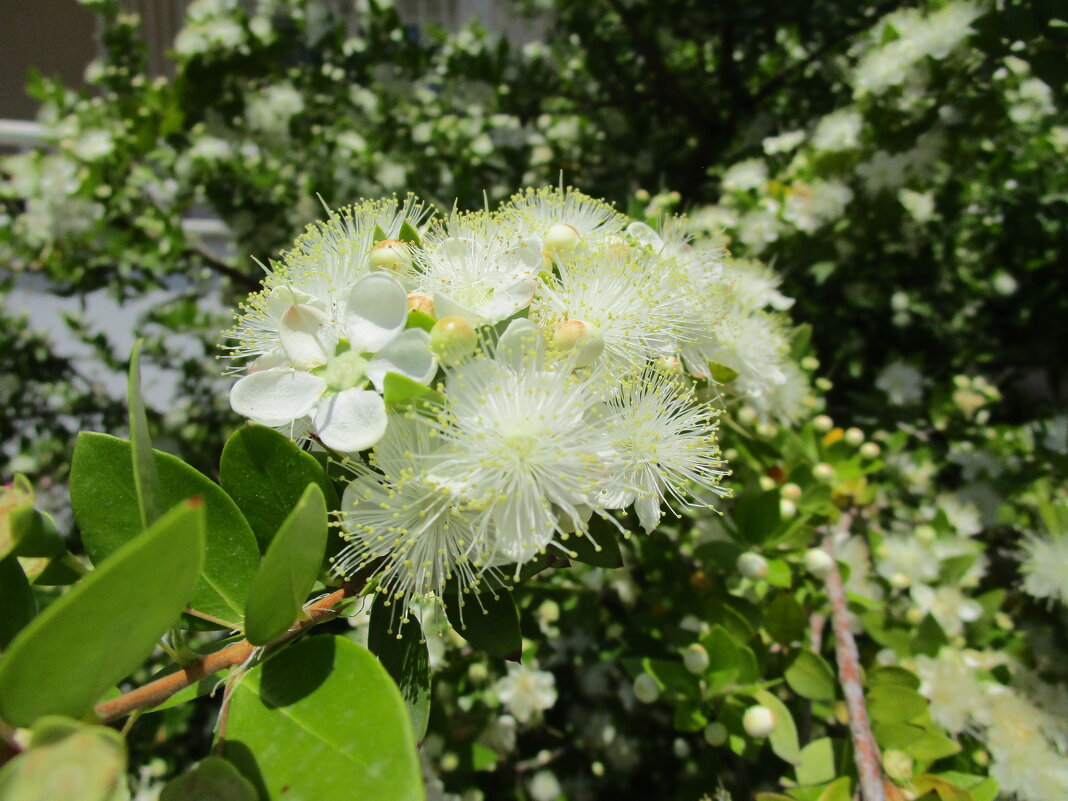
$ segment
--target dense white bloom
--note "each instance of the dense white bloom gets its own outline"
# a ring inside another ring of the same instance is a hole
[[[805,132],[801,130],[795,130],[775,136],[763,138],[762,145],[765,154],[770,156],[782,153],[787,153],[796,149],[805,140]]]
[[[622,232],[629,220],[603,201],[592,198],[574,189],[543,188],[538,190],[528,189],[514,195],[501,210],[505,218],[515,223],[523,237],[540,237],[546,250],[555,253],[566,252],[577,245],[590,246]]]
[[[875,380],[875,387],[887,394],[889,402],[896,405],[906,405],[919,401],[922,397],[922,375],[919,370],[903,362],[893,362],[885,368]]]
[[[529,723],[537,713],[551,708],[557,700],[554,675],[550,672],[537,670],[522,664],[508,663],[508,674],[501,678],[494,684],[493,689],[498,699],[520,723]]]
[[[931,221],[934,217],[934,198],[932,192],[922,193],[905,188],[898,190],[898,200],[915,221],[922,224]]]
[[[953,637],[962,634],[964,623],[977,621],[982,613],[982,606],[976,601],[964,595],[958,587],[948,585],[932,588],[926,585],[919,584],[912,586],[911,595],[914,607],[921,615],[931,614],[949,637]]]
[[[764,161],[758,158],[752,158],[733,164],[724,174],[721,181],[722,189],[734,191],[748,191],[762,186],[768,179],[767,167]]]
[[[940,562],[929,546],[915,537],[903,535],[888,535],[876,550],[876,569],[879,574],[897,588],[903,588],[915,583],[928,583],[938,576]]]
[[[869,160],[857,166],[856,171],[864,183],[865,189],[872,194],[877,194],[882,191],[895,190],[902,186],[908,178],[908,172],[911,165],[909,154],[905,153],[890,154],[884,151],[877,151]]]
[[[719,268],[723,284],[729,289],[731,305],[745,311],[755,311],[769,307],[781,311],[789,309],[794,303],[794,299],[784,296],[779,290],[781,279],[774,271],[765,265],[754,261],[735,260],[722,263]]]
[[[1063,603],[1068,603],[1068,536],[1058,534],[1049,536],[1031,535],[1024,539],[1021,569],[1024,575],[1023,589],[1035,598],[1057,600]]]
[[[916,657],[916,672],[921,680],[920,692],[931,701],[930,712],[934,720],[953,734],[959,734],[969,725],[970,719],[985,703],[984,688],[977,678],[975,662],[962,651],[944,646],[934,658],[921,655]]]
[[[280,83],[268,86],[258,91],[249,98],[246,108],[246,115],[250,129],[275,137],[287,137],[290,119],[304,111],[304,103],[302,95],[289,83]]]
[[[859,146],[863,119],[859,112],[851,108],[844,108],[831,113],[821,118],[814,131],[810,141],[811,146],[818,151],[832,152],[853,149]]]
[[[825,224],[841,217],[853,197],[853,191],[841,181],[818,179],[810,183],[796,182],[790,187],[783,208],[783,218],[799,229],[808,233],[813,233]]]

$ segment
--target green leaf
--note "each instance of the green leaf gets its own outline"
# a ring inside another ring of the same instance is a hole
[[[935,775],[926,774],[915,777],[914,786],[917,793],[921,795],[933,792],[942,801],[974,801],[972,795],[969,791]]]
[[[657,682],[659,688],[665,700],[673,702],[682,701],[693,701],[700,698],[700,683],[699,678],[684,667],[681,663],[667,660],[655,659],[646,657],[640,660],[642,671],[652,676]]]
[[[781,559],[767,559],[768,567],[768,572],[764,579],[768,584],[785,589],[790,589],[792,582],[792,577],[790,568],[787,562]]]
[[[155,647],[159,637],[177,620],[192,593],[201,568],[204,546],[204,509],[190,502],[168,513],[140,536],[117,550],[105,563],[56,600],[17,635],[0,664],[0,716],[15,726],[27,726],[43,715],[62,714],[77,718],[89,713],[94,703],[111,687],[137,668]]]
[[[373,243],[376,244],[389,238],[387,233],[382,229],[380,225],[376,225],[374,230],[373,237]]]
[[[786,593],[781,593],[769,604],[764,617],[764,626],[769,634],[776,642],[788,646],[802,639],[805,632],[807,621],[804,611],[793,595]]]
[[[915,691],[903,686],[879,685],[872,688],[867,695],[868,710],[872,720],[882,723],[905,723],[921,715],[926,711],[928,704],[927,699]]]
[[[419,248],[422,244],[418,232],[410,223],[404,221],[401,226],[398,238],[405,243]]]
[[[695,732],[700,731],[708,724],[708,720],[702,711],[699,703],[685,701],[676,705],[673,721],[675,730],[687,732]]]
[[[808,743],[800,752],[800,761],[796,769],[797,782],[802,785],[812,785],[821,784],[832,781],[836,775],[833,741],[829,738],[825,737]]]
[[[10,555],[0,560],[0,609],[4,610],[0,616],[0,650],[6,649],[16,634],[28,624],[36,615],[37,607],[30,585],[15,555]]]
[[[868,683],[872,688],[879,685],[902,686],[916,691],[920,686],[921,682],[918,676],[904,668],[892,665],[875,666],[867,675]]]
[[[776,720],[776,725],[768,738],[771,748],[779,757],[792,764],[799,765],[801,756],[797,730],[791,714],[788,709],[779,698],[766,690],[761,690],[751,694],[758,702],[772,711]]]
[[[45,717],[33,728],[28,749],[7,763],[0,772],[0,797],[8,801],[50,801],[57,798],[66,801],[123,801],[129,797],[126,785],[126,752],[124,740],[119,733],[107,727],[86,725],[63,717]]]
[[[244,515],[256,537],[261,551],[266,551],[271,539],[298,503],[307,485],[314,482],[322,491],[328,508],[339,508],[336,492],[317,459],[299,447],[282,433],[263,426],[250,425],[238,429],[224,445],[220,463],[220,484]]]
[[[405,408],[413,405],[440,404],[444,401],[444,397],[440,392],[400,374],[386,372],[383,383],[383,397],[386,404],[394,408]]]
[[[709,362],[709,368],[710,376],[715,383],[720,384],[728,384],[740,375],[738,371],[730,367],[714,362]]]
[[[156,521],[161,513],[159,481],[153,454],[145,407],[141,391],[141,383],[139,361],[143,340],[139,339],[135,344],[130,359],[128,386],[128,400],[130,439],[132,445],[133,475],[142,527],[146,528]]]
[[[997,796],[999,786],[995,779],[978,775],[968,774],[952,771],[945,771],[937,774],[938,777],[954,785],[968,790],[971,794],[974,801],[993,801]]]
[[[258,801],[257,790],[231,763],[219,757],[209,756],[200,762],[197,767],[169,782],[160,795],[160,801]]]
[[[792,664],[785,672],[784,676],[788,684],[798,695],[812,700],[827,701],[834,700],[836,693],[836,685],[834,673],[829,664],[820,655],[808,650],[802,650]]]
[[[233,692],[225,743],[225,756],[256,786],[264,799],[379,799],[393,801],[421,801],[424,797],[421,773],[409,719],[400,694],[384,668],[369,651],[341,636],[314,636],[279,652],[276,656],[251,670]]]
[[[51,516],[36,509],[29,503],[13,509],[10,513],[8,519],[10,530],[9,548],[6,553],[0,553],[1,558],[9,553],[15,556],[35,558],[53,558],[65,554],[67,547]]]
[[[780,495],[777,489],[745,494],[739,497],[734,506],[732,517],[741,541],[752,544],[761,544],[773,534],[779,526],[781,518]]]
[[[590,533],[584,536],[577,534],[568,537],[562,544],[568,551],[571,559],[595,566],[613,569],[623,567],[623,557],[619,546],[615,526],[596,516],[590,522]]]
[[[818,801],[852,801],[851,780],[848,776],[844,776],[837,779],[828,786],[819,796]]]
[[[949,643],[948,637],[932,614],[928,614],[916,629],[911,644],[912,651],[914,655],[936,656],[943,646]]]
[[[396,683],[407,708],[416,741],[422,740],[425,735],[429,718],[431,698],[431,679],[428,650],[419,621],[409,616],[395,631],[392,626],[393,606],[387,607],[383,595],[378,594],[371,608],[368,635],[368,647],[374,653]]]
[[[437,321],[435,318],[423,312],[416,310],[410,310],[407,319],[406,328],[419,328],[428,332],[433,328]]]
[[[154,454],[160,482],[162,508],[168,509],[191,497],[199,497],[203,503],[205,526],[205,549],[202,574],[190,604],[199,611],[227,620],[238,621],[243,613],[245,598],[259,562],[255,537],[236,505],[220,487],[176,457],[155,450]],[[71,502],[86,550],[94,564],[99,565],[125,543],[138,535],[142,530],[133,484],[130,443],[104,434],[83,432],[78,435],[74,449],[71,479]]]
[[[447,617],[454,628],[468,642],[494,656],[517,662],[521,660],[522,642],[518,611],[510,593],[503,589],[496,592],[485,590],[461,594],[457,592],[445,592],[445,608]]]
[[[284,521],[271,542],[249,590],[245,614],[245,635],[253,645],[266,645],[285,632],[296,620],[318,576],[327,540],[327,511],[322,490],[317,484],[310,482],[293,510]]]

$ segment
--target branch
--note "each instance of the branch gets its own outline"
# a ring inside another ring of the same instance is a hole
[[[828,530],[824,538],[823,547],[832,558],[832,568],[826,579],[827,590],[831,605],[831,619],[840,681],[846,701],[850,728],[859,778],[862,801],[885,801],[880,752],[872,732],[860,679],[859,655],[851,627],[851,622],[840,572],[834,557],[834,531]],[[848,532],[853,516],[844,511],[838,525],[837,532]]]
[[[95,711],[103,722],[108,722],[137,710],[157,706],[181,690],[215,673],[244,663],[253,653],[256,647],[247,640],[242,640],[196,661],[179,670],[96,706]],[[336,615],[336,606],[346,599],[359,595],[366,583],[366,576],[345,584],[342,588],[312,604],[305,609],[306,618],[298,621],[269,646],[279,643]]]

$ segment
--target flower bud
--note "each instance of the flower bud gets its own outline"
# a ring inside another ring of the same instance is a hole
[[[659,686],[657,682],[652,676],[647,673],[642,673],[634,680],[633,689],[635,696],[639,702],[646,704],[652,704],[659,698],[660,692]]]
[[[862,457],[869,460],[875,458],[880,454],[881,450],[880,446],[877,443],[868,441],[861,445],[859,452]]]
[[[775,480],[771,477],[766,475],[761,475],[758,481],[761,490],[765,491],[769,491],[775,488],[776,484]]]
[[[703,732],[704,739],[710,746],[717,747],[724,744],[727,740],[728,736],[728,731],[722,723],[716,722],[712,722],[707,725]]]
[[[827,415],[819,415],[813,419],[812,423],[813,427],[816,431],[821,433],[829,431],[833,428],[834,424],[832,418]]]
[[[802,493],[800,486],[795,483],[789,482],[782,486],[781,493],[783,497],[796,501],[801,497]]]
[[[744,406],[738,410],[736,417],[739,423],[746,426],[750,426],[756,423],[758,416],[755,410],[748,406]]]
[[[411,250],[408,244],[400,240],[384,239],[374,245],[370,255],[370,263],[377,268],[397,271],[409,268],[412,264],[412,257]]]
[[[752,580],[759,580],[765,578],[768,572],[768,564],[764,557],[758,554],[751,552],[747,552],[738,557],[737,564],[737,568],[742,575]]]
[[[845,431],[844,438],[847,443],[855,447],[860,446],[864,441],[864,434],[862,430],[856,427],[851,427]]]
[[[812,470],[812,474],[815,479],[821,483],[828,484],[834,481],[836,475],[835,470],[829,463],[821,462],[814,466]]]
[[[812,356],[805,356],[800,362],[800,366],[805,370],[810,372],[817,370],[820,364],[818,359]]]
[[[937,538],[937,532],[930,524],[920,524],[914,530],[914,535],[922,544],[930,544]]]
[[[546,233],[543,240],[543,248],[551,253],[569,250],[575,246],[580,241],[580,235],[577,229],[567,223],[558,223],[551,226]]]
[[[418,292],[409,292],[407,298],[407,303],[409,311],[416,311],[427,315],[433,317],[435,316],[435,308],[433,299],[429,296]]]
[[[477,335],[472,326],[462,318],[454,316],[441,318],[430,330],[430,349],[442,364],[447,366],[454,365],[473,352],[477,344]]]
[[[887,775],[892,779],[898,782],[904,782],[911,779],[913,772],[913,758],[901,751],[893,749],[887,749],[883,755],[883,767]]]
[[[829,575],[834,565],[833,559],[825,550],[818,548],[814,548],[807,551],[804,556],[804,565],[806,570],[812,575],[817,578],[822,579]]]
[[[780,517],[785,520],[789,520],[795,517],[797,513],[797,506],[795,502],[788,498],[780,498]]]
[[[687,647],[683,653],[683,661],[684,665],[689,672],[699,675],[704,673],[710,664],[709,656],[706,649],[700,643],[694,643]]]
[[[776,727],[777,723],[774,713],[768,708],[762,705],[756,705],[747,709],[743,716],[743,727],[749,736],[755,738],[764,738],[771,734]]]
[[[569,320],[557,326],[552,339],[552,346],[559,351],[572,351],[575,359],[574,363],[575,367],[584,367],[590,365],[600,356],[604,349],[604,338],[599,327],[592,323],[581,320]]]

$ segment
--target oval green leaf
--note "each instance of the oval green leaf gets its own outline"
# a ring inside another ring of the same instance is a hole
[[[761,690],[753,693],[753,697],[761,704],[771,710],[776,720],[776,726],[768,737],[769,742],[774,753],[791,764],[798,765],[801,759],[798,735],[795,723],[789,710],[779,698],[766,690]]]
[[[0,663],[0,716],[15,726],[28,726],[41,716],[53,714],[82,718],[108,689],[136,669],[151,652],[162,634],[174,623],[191,596],[201,568],[204,546],[204,513],[202,507],[186,504],[170,512],[143,534],[119,549],[102,565],[48,607],[17,635]]]
[[[323,493],[319,486],[313,483],[308,485],[293,511],[287,516],[271,542],[249,590],[245,614],[245,635],[253,645],[265,645],[284,633],[296,620],[319,573],[327,541],[327,511]]]
[[[368,633],[368,647],[378,658],[398,686],[407,708],[416,740],[423,740],[428,725],[431,699],[431,678],[428,650],[419,621],[410,615],[395,629],[393,621],[393,607],[385,607],[383,595],[379,594],[372,605]]]
[[[452,626],[468,642],[494,656],[517,662],[521,659],[522,641],[518,611],[510,593],[504,589],[495,593],[487,590],[479,593],[446,592],[445,597],[446,614]]]
[[[219,486],[187,464],[172,455],[153,451],[160,482],[160,508],[169,509],[192,496],[200,498],[204,507],[205,545],[203,570],[190,604],[197,610],[225,620],[238,621],[243,613],[247,592],[258,567],[259,555],[253,532],[235,504]],[[83,432],[78,435],[74,449],[70,487],[72,507],[86,550],[94,564],[99,566],[115,551],[142,531],[139,509],[133,486],[132,448],[129,442],[104,434]]]
[[[314,483],[320,487],[329,508],[339,508],[337,496],[321,465],[311,454],[303,450],[282,433],[263,426],[251,425],[239,429],[230,437],[223,449],[220,465],[220,484],[241,510],[251,527],[262,551],[266,551],[271,539],[296,506],[307,484]]]
[[[165,786],[160,796],[160,801],[257,801],[257,793],[255,787],[230,763],[219,757],[209,756],[200,762],[198,766],[191,771],[176,778]]]
[[[262,799],[374,799],[378,801],[421,801],[424,797],[420,767],[407,711],[397,687],[372,653],[340,636],[314,636],[282,651],[264,664],[252,669],[233,692],[225,742],[225,756],[256,786]]]
[[[0,650],[6,649],[16,634],[30,622],[36,614],[37,608],[29,583],[16,557],[12,555],[0,560],[0,608],[3,612],[0,616]]]
[[[823,658],[811,651],[802,650],[790,667],[786,669],[784,676],[788,684],[798,695],[812,700],[829,701],[835,699],[836,689],[835,676],[830,666]]]

